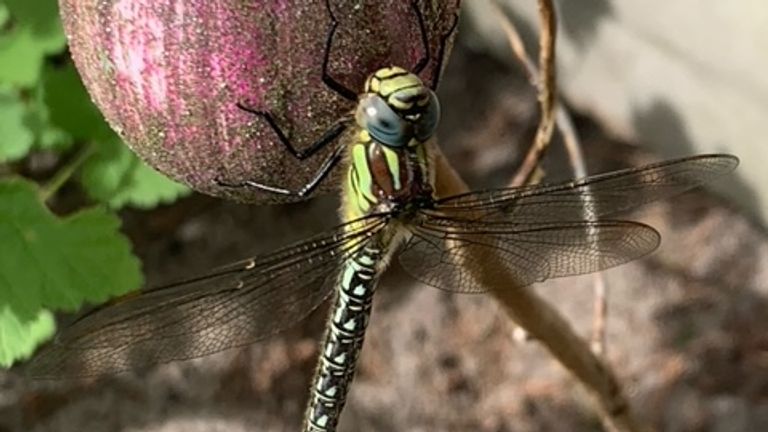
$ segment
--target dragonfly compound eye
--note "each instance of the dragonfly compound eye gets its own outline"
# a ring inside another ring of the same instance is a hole
[[[441,113],[439,101],[435,93],[430,90],[428,102],[419,118],[414,125],[414,133],[417,140],[423,142],[431,138],[435,131],[439,122]]]
[[[412,125],[395,112],[383,99],[377,95],[371,94],[361,99],[356,110],[356,120],[359,126],[369,132],[373,139],[387,146],[394,147],[402,147],[406,146],[413,136],[413,129]]]

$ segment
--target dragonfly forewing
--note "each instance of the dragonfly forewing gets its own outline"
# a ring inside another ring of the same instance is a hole
[[[364,247],[369,238],[386,224],[382,219],[367,218],[345,224],[332,231],[273,253],[230,265],[207,275],[171,285],[128,295],[84,315],[64,331],[33,360],[27,373],[38,378],[72,378],[101,375],[137,369],[157,364],[200,357],[231,348],[249,344],[272,335],[303,319],[329,297],[335,286],[337,270],[346,259]]]
[[[654,201],[675,196],[729,173],[738,166],[738,157],[722,154],[711,154],[694,156],[586,177],[582,179],[559,183],[472,192],[442,199],[436,204],[436,210],[460,217],[489,220],[493,219],[526,223],[552,222],[607,218],[629,211]]]
[[[455,292],[483,292],[503,281],[512,289],[548,279],[593,272],[616,266],[641,257],[655,250],[661,238],[653,228],[640,223],[613,219],[619,214],[659,199],[672,197],[730,172],[738,165],[738,159],[732,155],[713,154],[695,156],[597,175],[562,183],[472,192],[439,200],[432,209],[422,210],[418,225],[412,229],[413,235],[400,257],[403,267],[415,278],[429,285]]]

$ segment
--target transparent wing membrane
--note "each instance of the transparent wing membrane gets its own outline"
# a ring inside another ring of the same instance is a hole
[[[227,266],[207,275],[164,287],[127,295],[81,317],[35,358],[28,371],[30,375],[40,378],[56,378],[101,375],[177,360],[189,359],[252,343],[278,332],[303,319],[332,293],[337,269],[346,258],[363,247],[367,240],[386,223],[382,219],[368,218],[343,225],[330,232],[268,255],[257,257]]]
[[[607,221],[539,224],[524,224],[478,221],[462,221],[443,219],[427,221],[413,231],[414,235],[400,255],[400,262],[411,275],[425,284],[449,291],[468,293],[484,292],[504,281],[513,281],[512,289],[527,286],[547,279],[594,272],[622,264],[650,253],[658,246],[660,237],[653,228],[636,222]]]
[[[505,220],[519,222],[550,222],[583,220],[585,216],[591,219],[611,217],[615,214],[631,210],[653,201],[677,195],[730,172],[738,165],[738,159],[729,155],[700,155],[587,177],[582,179],[550,185],[545,184],[519,188],[512,188],[472,192],[439,200],[436,206],[437,211],[467,218],[490,220]]]
[[[432,209],[424,210],[412,230],[413,236],[400,257],[401,263],[409,273],[422,282],[445,290],[461,292],[482,292],[502,281],[514,281],[514,288],[553,278],[595,272],[633,260],[653,251],[659,245],[659,235],[653,228],[638,223],[605,219],[656,200],[674,196],[732,171],[738,165],[738,159],[729,155],[701,155],[597,175],[558,184],[472,192],[439,200]]]
[[[198,357],[261,340],[303,319],[332,293],[339,269],[349,257],[360,250],[395,217],[413,234],[399,255],[404,268],[421,282],[450,291],[470,293],[484,292],[506,281],[510,290],[548,279],[597,271],[628,262],[655,250],[661,238],[654,229],[641,223],[609,219],[619,212],[627,211],[654,200],[671,197],[733,170],[739,161],[728,155],[703,155],[604,174],[559,184],[473,192],[439,200],[423,209],[373,215],[340,226],[331,231],[277,251],[223,267],[208,274],[176,284],[124,296],[81,317],[32,361],[30,375],[47,378],[70,377],[107,374],[171,361]]]

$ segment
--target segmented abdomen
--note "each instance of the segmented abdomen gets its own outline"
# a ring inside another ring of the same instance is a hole
[[[327,328],[313,386],[304,430],[310,432],[335,432],[338,418],[345,403],[350,383],[352,382],[370,315],[377,276],[376,270],[377,264],[382,259],[382,251],[371,246],[367,246],[354,255],[342,266],[338,281],[339,285],[330,314],[330,324]]]

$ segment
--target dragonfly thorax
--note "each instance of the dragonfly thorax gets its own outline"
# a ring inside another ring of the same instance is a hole
[[[440,109],[438,100],[434,92],[424,84],[418,76],[398,67],[388,67],[377,70],[366,81],[364,93],[360,96],[355,116],[358,126],[369,133],[373,139],[384,145],[391,147],[417,146],[432,137],[439,121]]]
[[[424,84],[418,76],[398,67],[390,67],[377,70],[366,81],[364,92],[360,97],[355,115],[358,128],[349,151],[350,157],[349,171],[344,195],[343,218],[352,219],[373,213],[392,213],[405,216],[410,211],[432,201],[434,188],[433,183],[434,175],[427,144],[434,134],[440,115],[439,103],[434,92]]]

